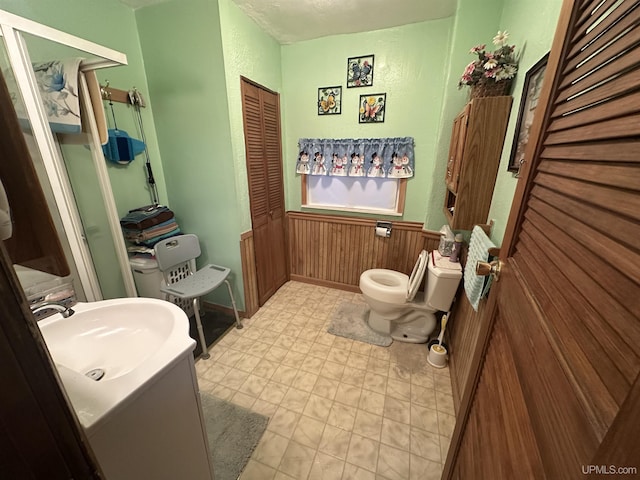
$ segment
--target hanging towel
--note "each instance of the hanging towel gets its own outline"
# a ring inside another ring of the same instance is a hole
[[[58,133],[79,133],[81,129],[80,107],[78,93],[78,70],[82,58],[69,58],[71,59],[57,60],[34,64],[33,67],[36,79],[52,131]]]
[[[492,276],[488,276],[484,277],[476,275],[476,266],[478,261],[489,262],[489,248],[495,248],[495,245],[484,232],[481,227],[475,226],[472,231],[464,273],[464,288],[468,299],[475,311],[477,312],[480,299],[487,295],[491,282]]]

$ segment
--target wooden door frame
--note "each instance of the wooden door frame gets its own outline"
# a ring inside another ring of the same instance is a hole
[[[26,474],[26,470],[19,469],[29,468],[33,476],[22,478],[38,478],[38,474],[47,473],[48,478],[78,478],[96,479],[103,478],[85,435],[59,382],[59,378],[15,273],[4,245],[0,245],[0,345],[1,358],[0,371],[4,393],[0,397],[0,447],[7,457],[3,458],[3,467]]]
[[[4,390],[0,398],[0,478],[102,478],[97,461],[90,449],[88,441],[68,399],[13,267],[13,263],[4,242],[0,241],[0,382]],[[16,170],[4,179],[19,176],[33,187],[33,181],[38,186],[22,192],[21,202],[34,205],[41,192],[31,164],[31,159],[3,80],[0,75],[0,109],[3,113],[5,135],[10,135],[11,141],[0,142],[1,158],[12,158]],[[48,209],[37,218],[32,216],[31,220],[41,226],[38,234],[44,237],[55,235]],[[37,268],[42,265],[35,263],[30,266]]]
[[[557,86],[559,74],[559,63],[569,42],[568,31],[573,16],[580,14],[573,9],[577,0],[564,0],[561,9],[545,75],[546,80],[543,84],[539,101],[536,111],[545,113],[535,116],[530,131],[530,139],[525,152],[525,161],[522,165],[500,253],[500,259],[507,268],[511,268],[507,259],[512,254],[523,219],[528,195],[532,187],[536,166],[533,161],[537,156],[542,144],[541,133],[549,118],[548,106],[551,100],[551,94]],[[449,480],[453,478],[454,467],[459,453],[474,397],[479,383],[490,338],[494,328],[497,308],[497,300],[500,294],[501,286],[500,282],[495,282],[492,288],[482,315],[477,320],[482,323],[468,376],[464,389],[456,422],[442,476],[442,480]],[[639,381],[635,381],[634,389],[640,389]]]
[[[257,88],[261,89],[279,97],[280,97],[279,93],[268,88],[242,75],[240,75],[241,82],[242,81],[244,81],[256,87]]]

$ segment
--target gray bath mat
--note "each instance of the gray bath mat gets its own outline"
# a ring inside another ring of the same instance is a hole
[[[210,452],[213,460],[214,475],[216,480],[236,480],[249,460],[250,456],[260,440],[267,426],[268,418],[264,416],[205,393],[200,392]]]
[[[349,302],[342,302],[338,307],[332,317],[330,326],[327,331],[332,334],[379,346],[389,346],[393,341],[391,337],[382,335],[374,331],[367,325],[366,320],[368,313],[368,307],[364,304],[356,304]]]

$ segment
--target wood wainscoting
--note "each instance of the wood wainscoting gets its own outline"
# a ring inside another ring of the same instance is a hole
[[[287,215],[290,273],[291,280],[306,282],[359,293],[359,277],[363,271],[374,268],[386,268],[410,274],[421,250],[425,249],[430,251],[438,247],[440,236],[439,232],[425,231],[422,223],[399,221],[393,221],[391,236],[387,238],[375,236],[376,219],[361,218],[288,211]]]
[[[254,240],[253,231],[250,230],[241,234],[240,241],[240,246],[242,270],[245,311],[245,316],[249,318],[258,311],[259,307],[258,283],[255,257]]]
[[[456,299],[447,323],[448,343],[450,353],[449,362],[452,389],[455,411],[458,412],[465,385],[466,385],[471,368],[474,354],[483,322],[483,311],[486,303],[486,299],[481,300],[477,312],[473,308],[465,294],[462,282],[456,295]]]

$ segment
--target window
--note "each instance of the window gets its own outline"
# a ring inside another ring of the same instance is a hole
[[[406,179],[338,177],[302,175],[302,207],[375,214],[394,215],[399,216],[403,214],[406,188]]]
[[[362,139],[323,139],[301,138],[298,143],[299,156],[296,165],[296,173],[301,175],[302,187],[302,207],[390,215],[403,215],[407,179],[414,176],[414,140],[411,136],[390,138]]]

